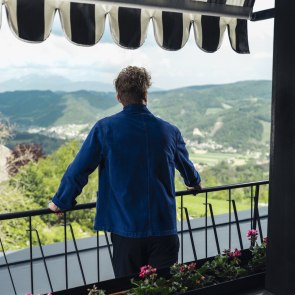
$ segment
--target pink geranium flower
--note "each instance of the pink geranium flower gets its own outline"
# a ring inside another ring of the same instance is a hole
[[[237,257],[241,256],[241,251],[236,248],[235,249],[233,253],[232,251],[232,257]]]
[[[183,273],[187,271],[194,270],[197,268],[197,264],[193,262],[194,263],[186,264],[182,264],[179,269],[179,271]]]
[[[197,264],[193,262],[194,263],[190,263],[188,266],[188,269],[191,270],[195,270],[197,268]]]
[[[142,266],[140,269],[139,277],[141,278],[145,278],[155,273],[156,273],[157,269],[152,267],[153,266],[148,265],[146,266]]]
[[[227,256],[232,258],[241,256],[241,251],[236,248],[235,249],[232,253],[229,249],[227,249],[223,251]]]
[[[266,238],[263,238],[263,242],[266,246],[268,243],[268,237],[264,237]]]
[[[255,238],[258,234],[258,231],[255,229],[251,229],[247,231],[247,237],[249,238],[255,236]]]
[[[256,241],[258,235],[258,231],[255,229],[251,229],[247,231],[247,235],[248,239],[252,241]]]

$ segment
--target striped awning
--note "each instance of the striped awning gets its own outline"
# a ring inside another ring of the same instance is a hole
[[[149,6],[133,7],[137,4],[126,7],[126,3],[121,5],[116,1],[77,0],[76,2],[65,0],[0,0],[2,3],[0,11],[0,25],[1,21],[2,6],[5,5],[10,28],[20,39],[31,42],[41,42],[47,39],[50,34],[56,12],[58,11],[62,27],[67,39],[78,45],[91,46],[97,44],[103,35],[107,16],[110,24],[111,32],[114,42],[124,48],[135,49],[141,46],[146,39],[149,22],[153,24],[155,39],[159,46],[168,50],[179,50],[185,45],[189,37],[191,28],[194,32],[196,43],[201,49],[207,52],[215,52],[221,45],[225,31],[227,30],[232,48],[239,53],[249,53],[247,29],[247,20],[231,16],[224,16],[226,11],[232,12],[236,10],[241,12],[245,12],[244,16],[250,14],[255,0],[171,0],[167,2],[168,6],[162,5],[166,10],[153,9]],[[171,4],[179,5],[180,1],[184,3],[197,5],[202,12],[207,11],[209,15],[199,14],[187,5],[188,9],[181,13]],[[138,3],[144,0],[139,0]]]

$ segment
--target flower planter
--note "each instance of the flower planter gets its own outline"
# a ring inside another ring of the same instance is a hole
[[[100,282],[95,286],[91,285],[76,288],[65,291],[55,292],[56,295],[68,294],[75,295],[80,295],[87,294],[87,289],[89,289],[89,294],[98,294],[121,295],[129,293],[133,295],[152,294],[156,295],[171,294],[178,295],[182,294],[209,295],[218,295],[222,294],[233,295],[257,289],[264,289],[265,273],[266,249],[268,241],[266,236],[260,246],[257,242],[258,231],[255,228],[247,231],[248,238],[251,243],[251,249],[241,251],[237,249],[231,250],[225,249],[222,255],[200,260],[194,262],[183,264],[174,264],[170,269],[161,269],[157,270],[150,265],[141,266],[139,277],[132,278],[132,276]]]
[[[206,287],[194,290],[188,291],[181,294],[196,295],[217,295],[224,294],[231,295],[239,294],[243,292],[258,289],[264,287],[265,273],[261,271],[261,273],[254,274],[236,279],[236,280],[229,281]],[[79,287],[75,288],[65,291],[54,292],[53,295],[64,295],[68,294],[75,295],[87,295],[87,287],[83,286],[84,287]],[[99,288],[106,287],[103,289],[107,290],[107,285],[111,286],[114,280],[104,281],[103,284],[97,284]],[[112,295],[123,295],[125,291],[119,291],[121,292],[106,293]],[[127,290],[131,287],[128,279],[125,283],[129,285],[125,290]],[[88,288],[92,288],[92,285],[89,285]],[[123,281],[120,279],[121,283]]]
[[[246,274],[233,280],[224,281],[203,287],[200,287],[193,290],[188,291],[180,294],[194,294],[199,295],[203,294],[210,295],[216,295],[225,294],[230,295],[239,294],[243,292],[257,289],[264,288],[265,272],[258,272],[251,274]],[[96,285],[98,289],[106,290],[106,294],[113,295],[121,295],[126,294],[125,292],[134,288],[130,281],[132,276],[129,277],[121,278],[100,282]],[[86,286],[74,288],[66,291],[53,292],[54,295],[63,295],[67,294],[76,295],[87,295],[87,289],[91,289],[94,284]],[[241,266],[245,267],[248,263],[251,257],[251,252],[248,250],[244,250],[239,258],[241,263]],[[170,269],[162,269],[156,273],[160,276],[158,277],[169,278]],[[211,262],[215,259],[212,256],[211,258],[199,260],[197,262],[198,267],[203,266],[207,261]],[[222,276],[220,280],[225,279]]]
[[[217,295],[224,294],[231,295],[239,294],[246,291],[249,291],[257,289],[262,288],[264,287],[265,273],[263,272],[261,273],[253,274],[248,276],[242,277],[235,280],[225,282],[210,286],[194,290],[189,291],[182,294],[197,295]]]
[[[224,282],[198,289],[188,291],[181,294],[194,295],[217,295],[224,294],[231,295],[239,294],[246,291],[249,291],[265,287],[264,286],[265,274],[265,272],[258,273],[239,278],[238,279]],[[123,295],[126,291],[114,293],[108,293],[111,295]]]

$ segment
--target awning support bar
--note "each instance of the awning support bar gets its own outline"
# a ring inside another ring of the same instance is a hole
[[[271,8],[273,9],[269,9],[260,11],[253,13],[252,14],[250,20],[253,21],[259,21],[264,20],[271,19],[275,17],[275,8]]]

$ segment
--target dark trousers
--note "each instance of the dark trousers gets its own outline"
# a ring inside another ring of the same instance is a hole
[[[156,236],[144,238],[135,238],[123,237],[112,233],[111,238],[113,246],[113,262],[115,277],[120,277],[127,276],[131,274],[138,274],[141,266],[148,265],[158,269],[163,268],[168,268],[178,261],[179,241],[178,235],[162,236]]]

